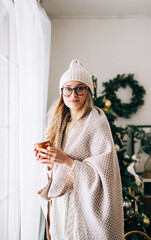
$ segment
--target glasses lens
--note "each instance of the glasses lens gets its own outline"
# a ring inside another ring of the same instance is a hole
[[[72,91],[72,89],[68,87],[66,87],[62,89],[62,94],[65,96],[70,96]]]
[[[62,94],[65,96],[70,96],[71,95],[73,90],[75,90],[75,93],[80,96],[84,95],[86,91],[86,87],[81,87],[83,86],[75,88],[66,87],[62,88]]]
[[[81,96],[85,94],[86,90],[86,88],[84,87],[78,87],[76,88],[76,92],[78,95],[82,95]]]

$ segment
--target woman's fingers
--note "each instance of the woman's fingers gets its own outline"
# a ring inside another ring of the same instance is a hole
[[[38,146],[36,150],[39,152],[47,153],[47,150],[43,148],[38,148]]]
[[[40,148],[36,148],[35,150],[34,148],[34,153],[36,161],[40,161],[43,165],[44,164],[50,165],[50,168],[52,168],[54,163],[54,150],[49,149],[48,151],[48,149]]]
[[[39,151],[38,156],[45,158],[50,158],[50,156],[46,154],[42,153],[41,154]]]
[[[53,166],[53,164],[56,163],[60,164],[64,164],[71,168],[73,163],[73,159],[72,159],[66,155],[66,154],[62,149],[52,146],[48,147],[46,148],[48,149],[40,148],[36,148],[35,151],[35,155],[39,161],[43,164],[48,164],[46,165],[52,164],[52,168]]]
[[[49,146],[51,147],[47,147],[47,149],[41,148],[37,148],[38,154],[37,154],[39,158],[39,160],[43,163],[49,164],[50,162],[62,164],[66,164],[65,163],[68,157],[67,156],[62,150],[53,146]]]
[[[55,156],[54,155],[53,153],[49,154],[45,154],[40,152],[39,151],[38,156],[49,159],[53,159],[51,158]]]
[[[37,151],[49,154],[56,151],[56,148],[54,147],[47,147],[47,149],[41,148],[37,148]]]
[[[34,153],[36,161],[37,160],[39,160],[38,151],[35,150]]]
[[[36,157],[38,153],[39,152],[35,150],[34,153]]]
[[[46,159],[40,159],[40,162],[44,164],[47,164],[53,166],[54,162],[52,160]]]

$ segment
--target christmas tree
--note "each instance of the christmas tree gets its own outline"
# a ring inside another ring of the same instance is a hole
[[[135,230],[141,231],[146,233],[146,227],[149,227],[150,221],[143,209],[142,196],[142,182],[139,176],[135,173],[134,166],[135,159],[130,156],[126,154],[127,145],[127,141],[125,139],[126,135],[130,136],[132,133],[136,135],[134,136],[139,139],[142,133],[136,126],[132,125],[126,126],[125,128],[116,126],[114,122],[117,118],[116,114],[110,108],[112,104],[110,100],[105,97],[107,95],[97,96],[97,78],[93,75],[92,78],[94,89],[94,95],[93,99],[94,105],[102,109],[103,109],[110,124],[111,129],[115,145],[117,152],[119,163],[122,183],[123,199],[124,219],[125,233]],[[127,239],[146,239],[141,236],[141,237],[132,236]]]

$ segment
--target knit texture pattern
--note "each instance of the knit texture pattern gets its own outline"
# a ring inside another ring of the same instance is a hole
[[[50,230],[51,240],[78,240],[76,224],[75,208],[74,199],[74,192],[75,191],[71,190],[67,192],[62,196],[52,200],[51,213],[51,218],[50,223],[51,221]],[[68,137],[69,131],[67,131],[68,125],[64,133],[63,140],[62,149],[64,150]],[[72,169],[67,173],[73,176],[74,176],[74,169],[75,161],[72,168]]]
[[[110,128],[105,115],[102,110],[94,107],[88,115],[78,121],[71,131],[69,135],[64,148],[64,152],[73,159],[75,160],[74,171],[73,178],[69,171],[68,167],[61,165],[55,164],[53,171],[53,180],[49,180],[47,185],[38,192],[40,196],[48,200],[64,194],[69,191],[73,191],[74,193],[75,210],[78,235],[78,240],[124,240],[124,220],[123,213],[122,190],[119,166]],[[62,127],[62,129],[56,147],[62,147],[63,139],[63,135],[67,122],[67,118],[65,118]]]
[[[79,240],[76,237],[75,209],[74,204],[74,195],[73,191],[69,193],[67,193],[63,196],[52,200],[51,212],[50,223],[51,221],[50,230],[51,239],[54,240]]]
[[[74,207],[75,209],[74,202],[74,198],[73,194],[70,194],[69,197],[68,204],[69,202],[67,210],[67,222],[66,226],[68,239],[72,239],[71,240],[73,239],[73,235],[74,219],[75,214],[74,211]]]

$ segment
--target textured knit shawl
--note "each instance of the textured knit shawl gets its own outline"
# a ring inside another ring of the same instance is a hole
[[[79,240],[124,240],[124,221],[123,214],[122,191],[119,166],[116,152],[108,122],[105,115],[102,110],[94,107],[88,115],[78,121],[69,133],[65,143],[64,152],[75,161],[73,178],[69,173],[69,168],[65,166],[56,164],[53,170],[53,181],[51,178],[46,186],[38,192],[44,198],[49,200],[52,198],[63,195],[68,190],[73,188],[75,201],[75,210]],[[65,118],[59,139],[56,146],[61,148],[62,144],[63,136],[66,124],[67,118]]]

